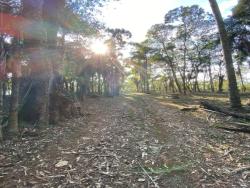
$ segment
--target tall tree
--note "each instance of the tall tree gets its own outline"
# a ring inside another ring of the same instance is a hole
[[[49,99],[48,89],[50,74],[51,66],[48,60],[44,55],[45,55],[46,48],[45,44],[46,40],[46,29],[43,24],[43,9],[45,1],[43,0],[23,0],[23,11],[22,16],[28,20],[30,20],[30,24],[24,28],[24,43],[25,51],[29,58],[29,64],[31,69],[31,73],[30,78],[33,82],[31,92],[34,96],[33,100],[29,96],[29,100],[27,103],[29,111],[28,113],[32,113],[36,114],[35,120],[37,118],[38,123],[42,125],[48,125],[49,121],[49,107],[48,109]]]
[[[232,50],[227,33],[225,27],[223,19],[218,5],[216,0],[209,0],[210,4],[211,7],[215,17],[217,23],[221,41],[222,47],[223,49],[224,59],[226,66],[228,80],[229,90],[229,95],[230,103],[232,108],[237,108],[241,107],[241,102],[239,92],[237,85],[237,81],[236,79],[235,72],[233,64],[232,55]]]
[[[151,50],[151,48],[147,45],[148,41],[146,40],[140,43],[134,43],[133,46],[135,47],[135,51],[132,54],[133,57],[131,58],[135,59],[141,63],[141,68],[140,73],[141,73],[140,75],[142,79],[142,91],[145,93],[150,93],[149,84],[149,54]]]
[[[17,135],[19,131],[18,121],[19,103],[19,89],[21,73],[21,65],[20,60],[21,62],[20,56],[20,52],[16,51],[15,52],[15,53],[11,59],[10,61],[11,65],[12,72],[11,87],[11,99],[9,112],[8,129],[9,133],[12,135]],[[19,48],[18,50],[20,50]]]
[[[177,54],[175,50],[176,50],[176,46],[174,44],[174,40],[172,36],[175,31],[174,27],[170,25],[161,24],[157,24],[152,26],[152,27],[148,32],[147,36],[151,44],[154,51],[152,58],[155,61],[161,61],[165,63],[166,65],[171,71],[173,79],[177,87],[179,92],[182,93],[182,90],[181,85],[178,79],[176,71],[178,70],[177,66],[176,58]]]
[[[200,22],[203,21],[206,15],[204,9],[203,9],[197,5],[194,5],[190,7],[184,7],[182,6],[178,8],[172,10],[168,12],[165,16],[165,24],[171,25],[175,27],[176,29],[176,38],[175,43],[180,52],[178,56],[178,59],[183,62],[182,65],[180,74],[182,79],[183,93],[186,94],[187,88],[188,61],[189,45],[192,34],[198,27]]]

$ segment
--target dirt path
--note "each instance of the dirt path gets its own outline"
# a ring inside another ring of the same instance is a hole
[[[238,169],[250,165],[250,136],[245,134],[227,132],[209,127],[207,122],[189,112],[182,112],[178,109],[171,106],[166,102],[144,95],[129,95],[115,98],[103,98],[87,99],[84,103],[84,117],[68,121],[59,126],[45,130],[38,136],[30,137],[24,137],[20,140],[14,141],[5,141],[0,147],[0,187],[118,187],[236,187],[250,187],[250,171]]]

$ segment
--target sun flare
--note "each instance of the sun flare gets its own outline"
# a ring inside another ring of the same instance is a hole
[[[94,53],[99,54],[105,54],[108,50],[108,49],[107,45],[102,42],[103,41],[97,40],[95,41],[91,44],[91,49]]]

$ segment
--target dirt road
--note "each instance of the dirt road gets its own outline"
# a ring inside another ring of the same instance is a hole
[[[199,113],[183,112],[166,101],[157,99],[147,95],[126,95],[115,98],[88,98],[83,104],[84,113],[83,117],[67,121],[58,126],[43,130],[39,135],[27,136],[15,141],[5,141],[0,146],[0,187],[106,187],[176,187],[250,187],[250,169],[245,168],[250,166],[250,136],[246,134],[223,131],[210,127],[204,118],[199,117]]]

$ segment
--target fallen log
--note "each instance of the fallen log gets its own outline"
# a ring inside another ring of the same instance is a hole
[[[223,114],[237,118],[245,119],[246,120],[250,121],[250,115],[236,112],[235,111],[231,111],[228,109],[217,106],[206,101],[201,101],[200,103],[202,107],[205,107],[203,108],[218,112],[223,113]]]
[[[250,120],[250,116],[246,114],[239,113],[237,112],[231,111],[228,109],[223,108],[210,103],[206,101],[202,101],[201,104],[201,106],[208,110],[210,112],[214,112],[229,116],[236,118],[240,118],[246,120]],[[216,125],[216,128],[223,129],[229,131],[242,132],[246,133],[250,133],[250,126],[248,123],[232,122],[227,122],[227,124],[226,125],[220,124],[221,125]]]
[[[239,132],[246,133],[250,133],[250,126],[244,126],[246,127],[242,126],[237,125],[239,124],[233,124],[233,123],[229,125],[216,125],[215,127],[219,129],[222,129],[228,131]]]

